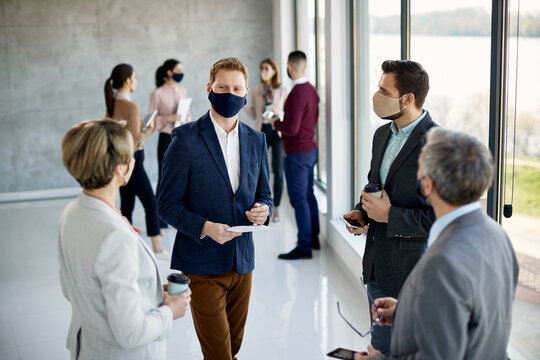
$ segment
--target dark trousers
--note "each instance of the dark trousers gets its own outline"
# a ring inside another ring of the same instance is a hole
[[[135,204],[135,199],[137,196],[143,205],[145,211],[147,234],[149,236],[155,236],[160,234],[159,219],[156,200],[149,180],[144,168],[144,150],[139,150],[134,153],[135,163],[133,172],[127,185],[120,188],[121,210],[122,214],[132,223],[132,215]]]
[[[371,345],[385,355],[390,357],[391,341],[391,326],[380,326],[376,325],[373,332],[371,334]],[[374,281],[369,281],[367,285],[368,290],[374,300],[378,298],[387,297],[378,287],[377,283]],[[371,303],[369,307],[370,311],[370,316],[372,316],[371,307]]]
[[[262,124],[262,132],[266,135],[266,139],[267,145],[270,150],[271,147],[272,161],[271,166],[274,176],[273,193],[273,197],[274,207],[279,207],[283,191],[283,150],[281,140],[277,131],[273,129],[270,124]]]
[[[236,355],[239,351],[242,343],[248,311],[252,281],[252,272],[240,276],[234,268],[226,274],[214,275],[205,275],[187,274],[191,280],[190,287],[192,291],[190,306],[196,331],[205,360],[229,360],[236,359]]]
[[[161,179],[162,166],[165,153],[168,147],[171,142],[171,135],[166,133],[159,133],[157,153],[158,157],[158,182],[156,190],[156,199],[159,195],[159,191],[160,187]],[[168,227],[167,223],[160,219],[160,228],[166,228]]]
[[[290,201],[295,211],[295,216],[298,229],[298,246],[300,250],[311,251],[311,242],[318,238],[319,230],[318,204],[314,195],[313,185],[314,167],[317,162],[318,153],[316,148],[306,152],[288,154],[285,156],[284,167]]]

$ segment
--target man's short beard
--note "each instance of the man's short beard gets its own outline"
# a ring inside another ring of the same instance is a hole
[[[383,118],[385,120],[392,120],[392,121],[397,119],[401,117],[403,115],[404,109],[403,109],[397,113],[393,115],[388,116]]]

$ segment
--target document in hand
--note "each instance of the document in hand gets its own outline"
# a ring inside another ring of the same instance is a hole
[[[175,122],[175,127],[179,126],[184,123],[185,123],[187,119],[187,115],[192,101],[192,98],[182,98],[184,99],[180,99],[178,105],[177,109],[177,113],[180,117],[180,121]]]
[[[144,131],[148,128],[152,120],[153,120],[157,113],[157,110],[155,110],[151,113],[146,115],[143,121],[144,125],[143,130]]]
[[[255,225],[237,226],[236,226],[226,229],[226,231],[233,232],[237,232],[242,233],[247,232],[264,231],[269,230],[269,227],[264,225],[259,225],[253,224]]]

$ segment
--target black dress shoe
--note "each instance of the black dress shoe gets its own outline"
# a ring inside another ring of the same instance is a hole
[[[311,251],[309,251],[301,250],[297,247],[288,253],[284,253],[279,255],[278,257],[279,259],[290,260],[307,259],[311,259],[312,255]]]
[[[313,239],[312,238],[311,247],[314,250],[320,250],[320,243],[318,237]]]

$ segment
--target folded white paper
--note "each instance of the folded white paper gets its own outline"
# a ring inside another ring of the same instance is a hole
[[[177,113],[180,117],[180,121],[175,122],[175,127],[179,126],[187,121],[187,116],[192,100],[192,98],[182,98],[184,99],[180,99],[178,105],[177,109]]]
[[[226,231],[243,233],[246,232],[265,231],[269,229],[268,226],[262,225],[253,225],[249,226],[235,226],[227,229]]]

